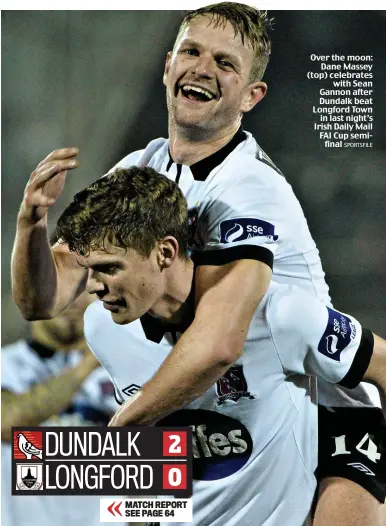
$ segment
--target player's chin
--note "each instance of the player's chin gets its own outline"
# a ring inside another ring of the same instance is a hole
[[[128,312],[124,311],[120,311],[122,312],[111,312],[111,316],[114,323],[121,325],[128,324],[138,318],[136,317],[135,317]]]
[[[212,119],[208,112],[202,112],[197,111],[189,113],[185,112],[180,112],[176,114],[175,120],[176,124],[183,128],[192,132],[204,133],[208,130],[212,129]]]
[[[216,99],[211,101],[178,101],[174,109],[174,115],[176,120],[187,121],[195,121],[202,118],[204,116],[211,114],[214,112],[218,102]]]

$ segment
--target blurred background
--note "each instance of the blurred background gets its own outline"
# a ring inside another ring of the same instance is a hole
[[[269,87],[268,95],[244,121],[244,128],[253,133],[261,146],[281,169],[293,187],[304,209],[313,236],[319,248],[334,304],[338,309],[351,313],[372,330],[386,337],[386,302],[385,298],[386,256],[386,182],[386,120],[384,88],[386,84],[385,39],[386,15],[382,12],[271,11],[275,19],[272,58],[265,77]],[[55,148],[73,146],[80,147],[80,168],[69,174],[63,196],[50,215],[52,230],[59,215],[75,193],[98,178],[127,153],[145,146],[151,139],[167,135],[167,115],[162,77],[165,54],[171,49],[181,18],[180,11],[2,11],[2,340],[4,345],[28,334],[29,328],[13,303],[10,288],[10,258],[18,209],[28,177],[39,161]],[[312,54],[370,54],[374,56],[374,149],[325,149],[313,127],[312,106],[318,104],[318,91],[323,85],[306,79],[307,70],[319,70],[308,58]]]

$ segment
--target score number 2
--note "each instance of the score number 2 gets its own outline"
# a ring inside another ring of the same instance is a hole
[[[170,457],[187,457],[187,431],[163,431],[163,456]]]

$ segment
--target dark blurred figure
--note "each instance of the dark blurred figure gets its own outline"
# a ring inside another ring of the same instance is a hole
[[[99,526],[99,497],[87,496],[82,497],[64,496],[19,496],[15,497],[11,495],[11,472],[12,426],[61,426],[106,425],[118,407],[114,397],[114,389],[107,374],[89,350],[83,337],[83,313],[94,297],[84,292],[74,303],[55,319],[32,322],[32,340],[20,340],[3,348],[1,357],[2,367],[2,423],[1,427],[2,449],[2,507],[1,522],[3,526],[49,526],[54,521],[56,526]]]

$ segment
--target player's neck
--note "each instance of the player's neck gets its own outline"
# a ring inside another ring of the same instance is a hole
[[[239,121],[215,136],[203,139],[194,139],[189,135],[180,130],[175,126],[169,125],[169,148],[171,157],[175,163],[182,164],[190,166],[208,157],[216,152],[230,142],[240,126]]]
[[[81,336],[77,341],[73,340],[71,343],[63,342],[60,338],[55,336],[54,332],[51,330],[47,330],[46,323],[49,323],[49,321],[44,320],[42,321],[37,321],[32,323],[32,338],[40,344],[50,348],[54,350],[70,350],[80,348],[84,344],[84,340]]]
[[[149,314],[165,322],[173,324],[182,324],[190,315],[190,311],[194,309],[190,300],[195,297],[191,294],[193,285],[194,267],[193,263],[190,259],[186,260],[181,259],[174,264],[165,274],[165,284],[164,293],[157,303],[155,304],[149,312]]]

